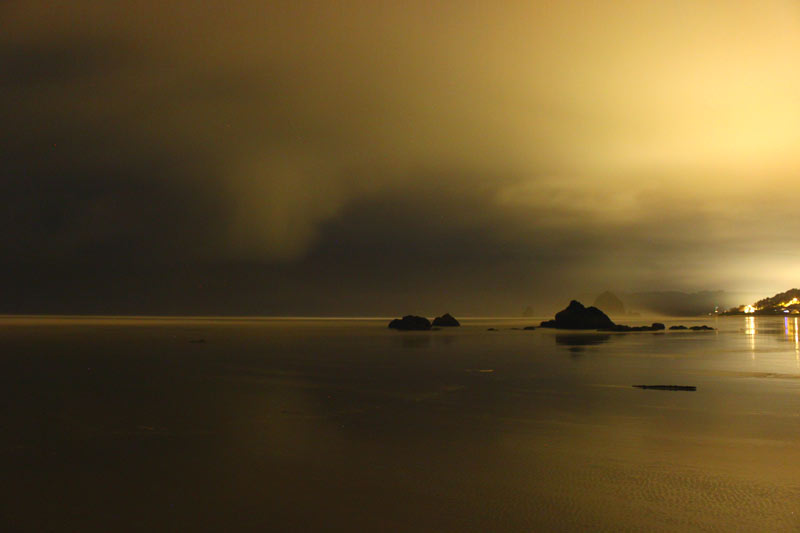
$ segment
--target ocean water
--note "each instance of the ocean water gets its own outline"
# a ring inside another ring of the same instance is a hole
[[[706,324],[719,328],[715,332],[601,333],[511,329],[537,321],[465,320],[462,328],[425,332],[388,331],[385,320],[82,318],[0,318],[0,466],[3,472],[0,525],[4,531],[252,530],[275,531],[800,531],[800,325],[795,317],[741,317],[671,320],[667,324]],[[634,384],[694,385],[696,392],[640,390]]]

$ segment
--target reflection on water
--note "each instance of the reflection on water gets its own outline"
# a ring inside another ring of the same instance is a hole
[[[428,347],[431,345],[431,337],[429,333],[422,334],[422,335],[411,333],[411,334],[404,332],[394,338],[399,341],[402,347],[408,349],[420,349]]]
[[[575,334],[559,334],[555,335],[555,341],[557,345],[566,346],[568,350],[573,356],[577,356],[584,352],[587,346],[594,346],[604,344],[610,340],[611,335],[605,334],[586,333],[582,334],[579,333]]]
[[[754,316],[745,317],[745,335],[756,335],[756,321]]]
[[[592,333],[580,334],[568,333],[564,335],[556,335],[556,344],[560,344],[564,346],[595,346],[607,342],[612,336],[599,333]]]
[[[755,317],[751,316],[745,318],[745,333],[748,339],[751,353],[751,359],[755,360],[755,346],[756,324]]]
[[[798,329],[798,317],[789,318],[791,317],[784,317],[784,334],[787,339],[794,344],[796,365],[800,368],[800,332]]]
[[[797,317],[783,317],[783,321],[782,328],[776,327],[777,323],[774,320],[781,320],[776,317],[770,323],[770,320],[765,320],[766,324],[760,326],[756,317],[752,316],[744,317],[744,328],[741,330],[746,336],[752,361],[756,359],[756,355],[763,347],[757,349],[757,338],[767,336],[774,338],[777,334],[781,339],[792,343],[794,348],[795,362],[796,366],[800,369],[800,324]]]
[[[556,344],[561,345],[575,347],[599,345],[608,342],[612,336],[607,334],[591,334],[559,334],[555,335],[555,340]]]
[[[324,531],[800,531],[800,426],[796,423],[800,405],[800,317],[720,318],[717,332],[634,333],[486,331],[486,323],[465,321],[461,329],[426,332],[393,332],[377,321],[233,321],[95,326],[1,325],[0,386],[9,409],[0,409],[0,467],[13,482],[0,504],[7,530],[108,531],[129,520],[132,529],[229,530]],[[698,386],[692,394],[632,388],[637,383]],[[576,350],[592,352],[578,361],[563,355]]]
[[[431,347],[434,342],[437,345],[443,345],[447,346],[452,344],[457,340],[457,335],[448,333],[441,333],[433,331],[429,332],[395,332],[394,339],[399,345],[406,349],[425,349]]]

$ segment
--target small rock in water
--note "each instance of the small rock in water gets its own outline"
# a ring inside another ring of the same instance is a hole
[[[444,315],[437,317],[433,320],[433,326],[452,327],[456,327],[460,326],[460,322],[447,312]]]
[[[661,390],[674,391],[696,391],[696,386],[669,385],[633,385],[633,387],[643,389]]]
[[[617,324],[612,327],[608,328],[602,328],[598,331],[628,332],[647,331],[660,331],[665,329],[664,324],[660,323],[654,323],[650,326],[632,326]]]
[[[390,322],[388,326],[390,328],[404,331],[417,330],[431,330],[431,323],[427,318],[411,315],[407,315],[400,319],[395,319]]]

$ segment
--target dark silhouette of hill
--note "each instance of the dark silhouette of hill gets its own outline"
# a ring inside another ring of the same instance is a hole
[[[733,294],[721,291],[703,291],[692,293],[688,293],[677,291],[654,291],[630,293],[623,295],[629,311],[634,310],[654,313],[669,316],[690,316],[705,315],[714,312],[717,307],[720,311],[738,304]]]
[[[747,310],[747,313],[762,314],[778,314],[791,313],[796,314],[800,313],[800,289],[793,288],[777,294],[773,296],[761,299],[752,304],[753,309]],[[751,306],[740,305],[727,310],[725,314],[743,314],[746,312],[745,307]]]
[[[765,309],[763,310],[782,308],[787,307],[780,304],[785,304],[794,300],[800,300],[800,289],[796,288],[793,288],[786,291],[767,298],[761,299],[752,305],[758,309]]]
[[[603,310],[610,315],[625,315],[625,306],[622,300],[621,300],[613,293],[609,291],[606,291],[597,296],[594,302],[593,306]]]

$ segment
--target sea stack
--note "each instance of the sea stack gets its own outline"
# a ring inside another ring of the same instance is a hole
[[[602,311],[595,307],[591,307],[587,308],[576,300],[572,300],[568,307],[556,314],[554,320],[545,321],[541,323],[541,327],[564,329],[610,329],[615,327],[615,323]]]
[[[597,296],[594,302],[594,307],[603,310],[610,315],[624,315],[626,312],[624,304],[615,294],[609,291],[606,291]]]

